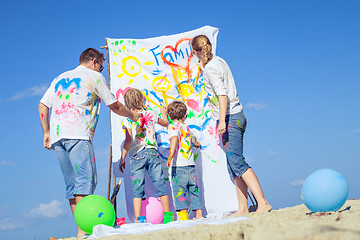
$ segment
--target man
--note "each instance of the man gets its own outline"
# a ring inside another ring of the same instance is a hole
[[[101,72],[103,68],[104,55],[97,50],[92,48],[88,48],[80,55],[80,65],[73,70],[65,72],[53,80],[50,87],[44,95],[39,104],[39,114],[44,136],[43,144],[45,148],[55,150],[63,174],[66,187],[66,197],[69,201],[73,215],[77,203],[84,197],[88,195],[93,194],[97,183],[97,178],[95,158],[92,142],[99,114],[101,100],[116,114],[136,120],[137,117],[114,97],[110,91],[106,81]],[[78,227],[78,237],[82,236],[86,233]],[[52,113],[49,124],[49,109]]]

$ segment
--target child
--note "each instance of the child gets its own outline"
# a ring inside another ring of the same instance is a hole
[[[161,110],[162,118],[159,118],[153,111],[146,109],[144,105],[145,101],[143,94],[140,90],[132,88],[132,89],[127,90],[124,96],[125,106],[131,110],[139,113],[139,118],[135,123],[128,119],[124,120],[125,133],[126,137],[123,149],[121,160],[119,168],[122,173],[125,168],[125,158],[128,152],[130,157],[131,178],[132,184],[135,221],[137,222],[137,218],[141,215],[142,200],[145,194],[144,190],[145,180],[145,172],[147,170],[154,184],[157,198],[159,196],[164,212],[169,212],[170,210],[169,201],[160,159],[157,149],[157,143],[155,137],[155,131],[154,124],[160,124],[161,126],[168,127],[168,122],[165,108]]]
[[[202,202],[199,190],[198,189],[195,168],[195,163],[191,144],[198,148],[200,145],[190,131],[189,127],[185,123],[187,108],[185,104],[179,101],[175,101],[168,105],[168,113],[173,122],[173,123],[169,125],[168,130],[170,142],[170,148],[169,157],[167,161],[167,168],[172,165],[171,174],[171,179],[173,194],[175,201],[175,205],[176,211],[184,212],[186,213],[188,207],[185,196],[187,192],[190,194],[192,210],[196,210],[196,219],[202,218]]]

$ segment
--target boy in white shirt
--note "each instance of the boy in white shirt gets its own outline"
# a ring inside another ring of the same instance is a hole
[[[202,209],[203,209],[201,196],[197,184],[194,156],[192,149],[192,145],[198,148],[200,146],[195,137],[191,132],[187,124],[185,124],[186,114],[187,108],[185,104],[179,101],[175,101],[168,105],[168,113],[173,122],[168,126],[168,130],[170,142],[170,148],[169,157],[167,161],[167,167],[172,166],[171,171],[171,183],[175,204],[176,211],[184,212],[186,213],[188,208],[186,198],[186,193],[189,193],[191,201],[191,209],[196,211],[196,219],[202,218]]]

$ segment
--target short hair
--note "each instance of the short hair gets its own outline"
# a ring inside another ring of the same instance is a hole
[[[183,102],[179,101],[174,101],[168,105],[167,110],[169,117],[173,120],[181,120],[185,115],[187,111],[187,107]]]
[[[129,88],[125,93],[124,97],[125,105],[128,109],[133,110],[140,110],[144,108],[144,96],[140,90],[135,88]]]
[[[100,62],[104,60],[105,60],[104,55],[97,50],[93,48],[89,48],[82,52],[82,53],[79,60],[80,64],[89,62],[90,61],[93,59],[95,59]]]

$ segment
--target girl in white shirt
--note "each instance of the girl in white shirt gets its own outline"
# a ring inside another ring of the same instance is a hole
[[[199,65],[203,71],[205,90],[208,94],[209,101],[213,112],[213,117],[218,123],[218,132],[222,137],[224,148],[227,158],[227,165],[230,176],[234,179],[238,200],[238,209],[233,216],[238,216],[249,213],[247,195],[248,187],[254,195],[258,205],[256,213],[268,212],[272,210],[272,206],[267,201],[264,195],[256,175],[246,162],[243,153],[243,137],[246,127],[246,119],[243,113],[243,107],[238,98],[234,79],[230,69],[226,62],[221,58],[212,54],[212,47],[208,38],[204,34],[194,37],[191,43],[193,54],[197,56],[199,60]]]

